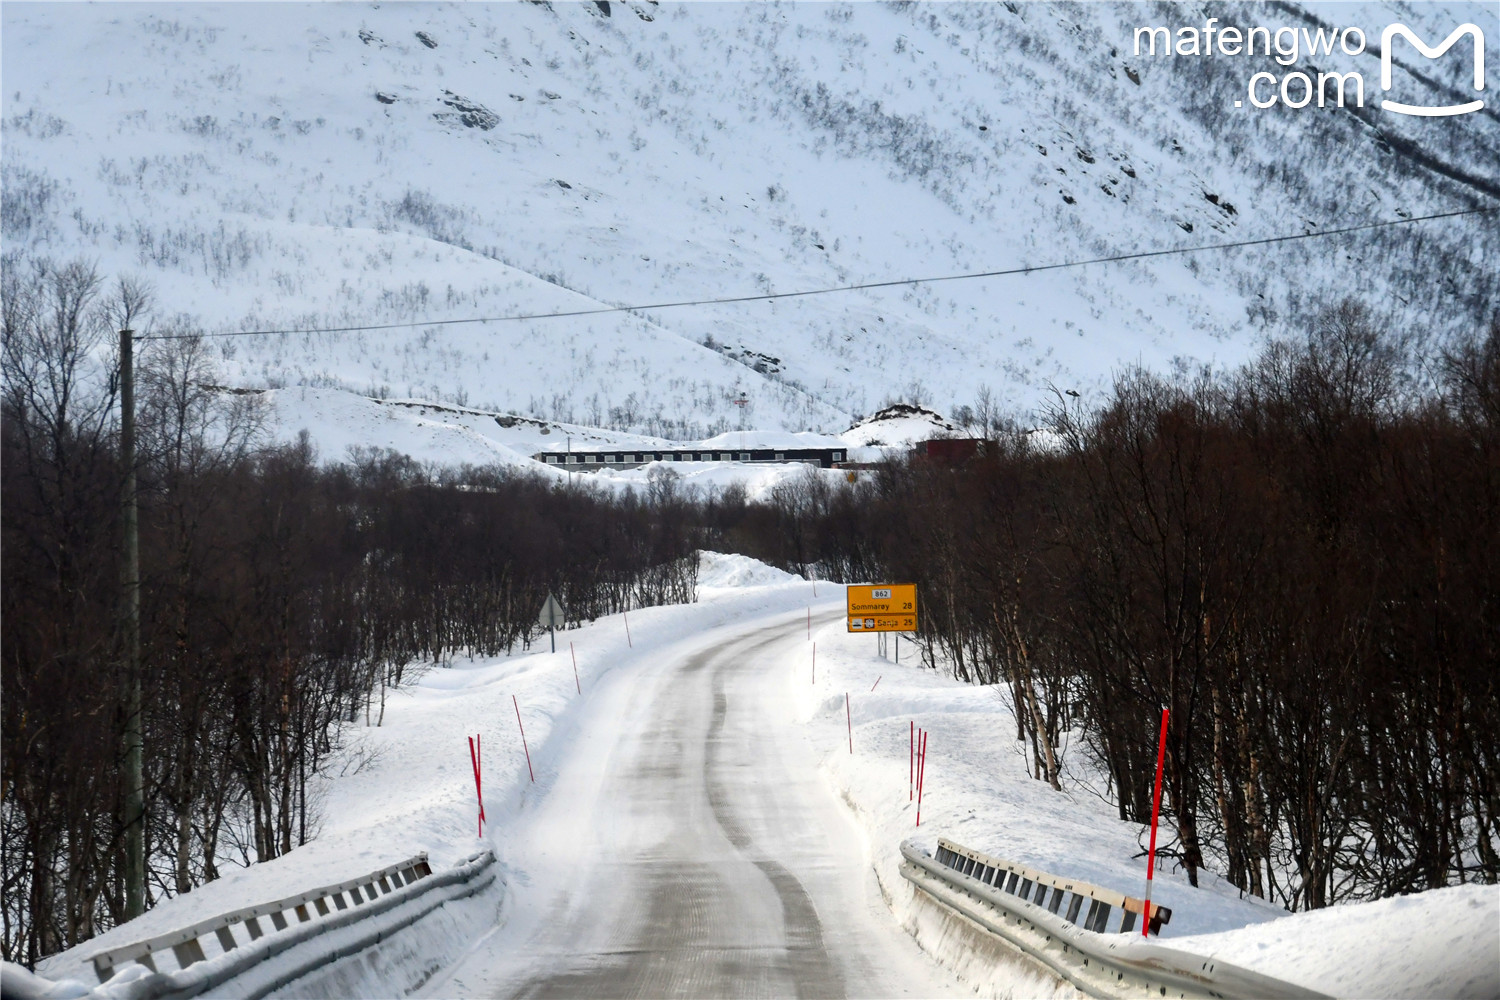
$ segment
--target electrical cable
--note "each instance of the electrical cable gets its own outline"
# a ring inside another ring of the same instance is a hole
[[[1281,243],[1500,211],[1500,207],[1487,207],[1370,223],[1311,232],[1189,247],[1180,247],[970,273],[878,281],[795,291],[715,298],[668,301],[633,305],[607,306],[555,312],[332,327],[215,332],[191,334],[155,334],[140,336],[136,340],[170,340],[179,339],[375,331],[480,323],[532,321],[699,306],[750,303],[867,290],[1019,275],[1106,263]]]

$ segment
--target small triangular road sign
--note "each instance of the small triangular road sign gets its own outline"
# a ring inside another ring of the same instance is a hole
[[[564,610],[553,594],[549,592],[539,615],[539,621],[542,626],[549,629],[555,629],[564,625]]]

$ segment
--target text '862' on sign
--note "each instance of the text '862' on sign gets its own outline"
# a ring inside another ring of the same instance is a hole
[[[918,621],[916,584],[883,584],[871,586],[848,586],[846,590],[847,600],[847,631],[852,632],[916,631]]]

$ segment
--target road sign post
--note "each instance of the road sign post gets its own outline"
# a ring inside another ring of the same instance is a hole
[[[846,587],[847,632],[915,632],[918,627],[916,584],[884,584],[880,585],[850,586]]]
[[[551,642],[552,652],[556,653],[555,631],[558,626],[564,624],[564,612],[562,607],[550,590],[539,615],[539,621],[542,626],[548,629],[551,634]]]

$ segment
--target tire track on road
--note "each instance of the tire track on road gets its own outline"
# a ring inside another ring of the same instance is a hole
[[[725,669],[751,659],[784,636],[778,635],[703,655],[715,663],[713,674],[714,703],[704,762],[704,779],[714,817],[730,842],[766,876],[782,903],[788,963],[799,999],[845,996],[842,976],[827,952],[817,911],[801,882],[782,864],[760,851],[752,851],[752,839],[734,812],[722,775],[723,737],[728,711],[728,699],[725,690]]]

